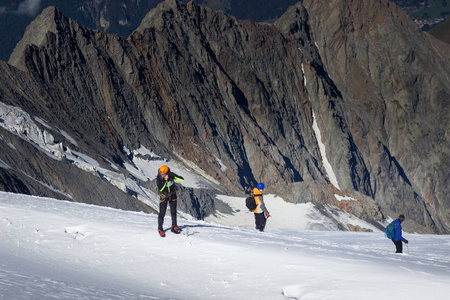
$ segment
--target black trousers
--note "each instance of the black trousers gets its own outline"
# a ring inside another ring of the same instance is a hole
[[[167,206],[169,203],[170,207],[172,223],[172,227],[177,225],[177,200],[172,200],[168,198],[164,199],[161,199],[160,202],[159,206],[158,225],[158,230],[163,230],[163,226],[165,214],[166,214]]]
[[[265,231],[264,230],[266,224],[266,220],[267,220],[264,214],[265,213],[255,213],[255,221],[256,229],[261,231]]]
[[[396,253],[402,253],[402,247],[403,249],[402,242],[403,241],[396,241],[392,240],[396,247]]]

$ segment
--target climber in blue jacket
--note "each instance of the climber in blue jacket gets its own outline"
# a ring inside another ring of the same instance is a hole
[[[394,228],[395,236],[392,240],[396,247],[396,253],[402,253],[403,248],[402,243],[403,242],[407,244],[408,242],[402,235],[402,230],[401,223],[405,220],[405,216],[401,214],[394,222],[395,226]]]

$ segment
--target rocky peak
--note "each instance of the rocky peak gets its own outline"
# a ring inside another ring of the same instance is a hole
[[[156,8],[151,10],[143,19],[140,25],[135,32],[143,34],[146,29],[153,29],[160,32],[166,30],[170,31],[174,29],[175,24],[181,25],[184,30],[188,32],[187,28],[194,30],[198,30],[198,27],[203,23],[222,18],[228,19],[234,19],[234,17],[226,15],[219,11],[213,12],[210,8],[197,5],[194,1],[191,1],[186,4],[181,3],[175,0],[167,0],[160,3]],[[177,33],[181,33],[178,30]]]
[[[58,37],[58,32],[66,29],[71,24],[77,26],[76,23],[65,17],[55,6],[51,6],[43,10],[41,14],[37,16],[35,20],[30,23],[27,27],[23,37],[19,43],[16,46],[9,59],[8,63],[22,70],[26,70],[24,63],[24,55],[27,47],[33,45],[39,47],[41,47],[48,43],[48,34],[51,33]]]

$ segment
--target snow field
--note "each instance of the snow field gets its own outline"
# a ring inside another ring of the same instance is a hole
[[[260,233],[253,228],[233,227],[198,221],[179,219],[183,232],[177,236],[168,230],[166,238],[160,238],[156,231],[158,216],[43,198],[0,192],[0,298],[7,299],[257,299],[387,299],[400,296],[409,299],[445,299],[450,293],[450,236],[404,234],[411,241],[404,255],[393,254],[394,246],[381,232],[365,233],[326,231],[304,231],[271,227],[269,220],[266,232]],[[170,226],[170,218],[166,216],[165,225]]]

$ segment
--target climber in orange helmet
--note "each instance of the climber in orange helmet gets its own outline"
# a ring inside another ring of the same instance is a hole
[[[179,234],[181,231],[177,224],[177,198],[175,181],[183,182],[184,178],[170,171],[169,166],[164,165],[159,168],[157,176],[157,185],[160,196],[160,202],[159,207],[160,209],[158,217],[158,232],[161,237],[165,237],[165,232],[163,228],[163,224],[168,204],[169,204],[171,213],[172,224],[171,231],[177,234]]]

